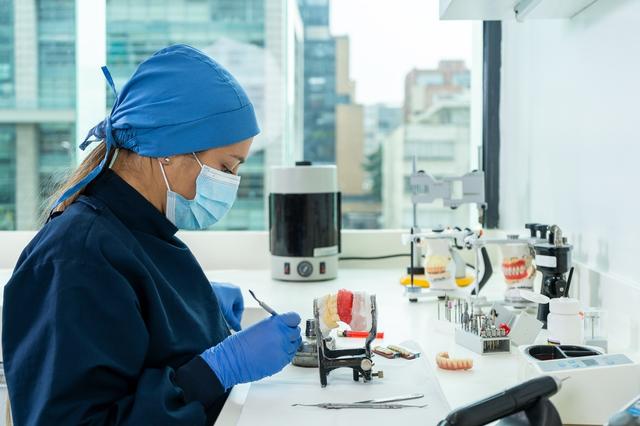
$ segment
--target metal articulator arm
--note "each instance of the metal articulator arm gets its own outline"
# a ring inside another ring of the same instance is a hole
[[[319,311],[317,300],[314,300],[314,312],[316,335],[316,339],[318,351],[318,363],[321,386],[324,387],[327,385],[327,379],[328,375],[332,370],[345,367],[352,368],[354,381],[358,381],[361,376],[365,382],[372,380],[372,376],[382,377],[382,373],[372,373],[373,363],[371,359],[371,344],[376,337],[377,329],[377,311],[375,295],[371,295],[371,312],[372,326],[366,339],[364,348],[336,349],[329,349],[327,345],[326,338],[320,330]]]

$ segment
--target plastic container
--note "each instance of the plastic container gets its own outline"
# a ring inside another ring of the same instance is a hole
[[[583,314],[580,308],[580,303],[576,298],[554,298],[549,301],[550,312],[547,318],[547,325],[550,339],[558,341],[563,345],[578,345],[583,344],[584,338]]]

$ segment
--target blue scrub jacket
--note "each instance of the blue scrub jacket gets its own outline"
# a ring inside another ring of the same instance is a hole
[[[140,194],[108,168],[87,188],[82,196],[62,213],[50,220],[24,250],[4,291],[3,333],[2,338],[5,371],[15,425],[211,425],[221,409],[227,394],[214,373],[198,355],[227,337],[229,332],[210,284],[190,250],[174,234],[178,229]]]

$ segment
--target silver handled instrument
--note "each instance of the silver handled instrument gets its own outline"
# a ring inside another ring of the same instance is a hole
[[[250,288],[249,292],[259,305],[261,307],[267,312],[273,316],[277,315],[276,311],[274,310],[268,305],[262,301],[258,299],[254,293]]]

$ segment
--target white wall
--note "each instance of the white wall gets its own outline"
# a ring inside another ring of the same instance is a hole
[[[575,259],[604,274],[640,287],[638,275],[640,196],[640,143],[638,134],[640,127],[640,0],[600,0],[572,19],[503,23],[503,52],[501,114],[501,228],[518,229],[527,221],[558,223],[576,246]]]

